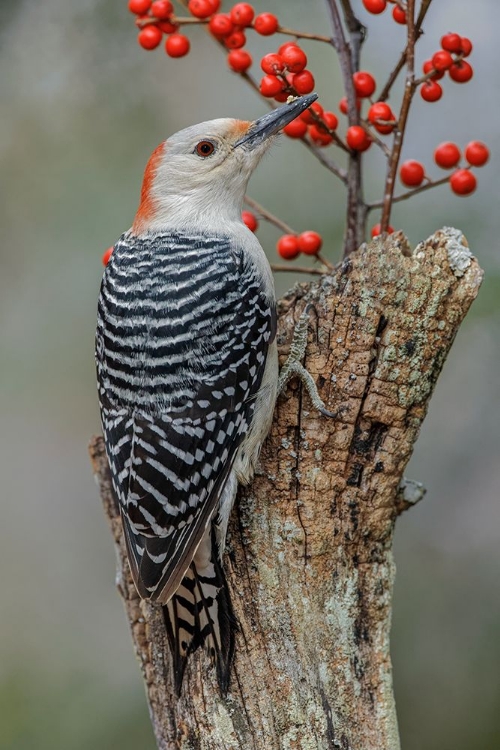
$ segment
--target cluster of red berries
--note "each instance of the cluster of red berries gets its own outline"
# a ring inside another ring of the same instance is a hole
[[[292,234],[286,234],[281,236],[277,243],[277,252],[283,259],[290,260],[294,259],[301,253],[312,256],[317,255],[322,247],[322,238],[320,234],[314,231],[309,230],[298,235]]]
[[[306,69],[307,57],[304,51],[293,41],[288,41],[279,47],[276,53],[268,53],[261,60],[261,68],[265,74],[260,83],[260,91],[263,96],[274,99],[279,102],[285,102],[290,95],[304,95],[313,91],[315,83],[312,73]],[[293,134],[292,137],[302,137]]]
[[[170,0],[128,0],[128,9],[137,16],[136,22],[140,29],[138,36],[138,42],[145,50],[152,50],[158,47],[162,41],[164,33],[168,36],[165,45],[165,52],[172,57],[181,57],[187,54],[190,48],[190,43],[188,37],[178,33],[178,25],[173,20],[174,7]]]
[[[392,12],[393,19],[400,24],[407,24],[407,17],[405,9],[401,5],[396,3],[396,0],[363,0],[363,4],[367,11],[371,12],[373,14],[379,14],[385,11],[388,3],[392,3],[394,6]]]
[[[262,13],[256,16],[253,6],[244,2],[236,3],[228,13],[218,13],[222,0],[188,0],[188,10],[192,16],[207,24],[209,31],[230,50],[228,57],[228,64],[236,72],[244,72],[252,65],[252,57],[247,51],[242,49],[246,43],[245,29],[251,28],[263,36],[269,36],[279,30],[278,18],[272,13]],[[151,50],[159,46],[162,40],[163,34],[167,34],[165,49],[170,57],[183,57],[190,51],[190,43],[188,37],[178,32],[180,23],[174,16],[173,3],[169,0],[128,0],[129,10],[137,16],[137,24],[140,28],[138,42],[144,49]]]
[[[290,260],[294,259],[301,253],[314,256],[318,254],[322,246],[323,241],[321,235],[314,231],[309,230],[298,235],[292,234],[286,234],[281,236],[277,243],[277,252],[283,259]],[[249,211],[242,211],[242,220],[251,231],[255,232],[258,227],[258,223],[257,219],[253,213]]]
[[[425,78],[420,88],[420,94],[425,101],[432,102],[437,101],[442,97],[443,91],[442,86],[437,82],[447,73],[452,80],[457,83],[467,83],[473,76],[473,68],[464,58],[469,56],[472,51],[472,44],[470,40],[455,33],[448,33],[441,38],[441,49],[436,52],[430,60],[425,61],[422,68]]]
[[[466,147],[463,154],[469,166],[456,169],[449,178],[450,186],[453,192],[459,195],[467,195],[473,192],[477,185],[477,180],[474,174],[470,171],[471,167],[481,167],[489,160],[489,150],[484,143],[477,141],[472,141]],[[461,151],[455,143],[445,142],[438,146],[434,153],[434,160],[439,167],[445,169],[452,169],[458,166],[461,159]],[[399,172],[401,182],[408,187],[416,188],[420,187],[426,178],[424,166],[416,160],[407,160],[401,166]]]

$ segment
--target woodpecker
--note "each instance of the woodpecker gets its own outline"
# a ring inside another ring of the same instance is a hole
[[[280,129],[311,105],[317,97],[314,93],[289,102],[253,122],[222,118],[189,127],[171,136],[154,151],[145,169],[139,207],[132,228],[119,237],[104,273],[99,297],[96,339],[96,363],[102,426],[114,490],[120,510],[132,577],[140,597],[161,604],[172,653],[178,695],[189,655],[203,645],[215,662],[220,689],[224,694],[228,689],[236,626],[222,563],[227,527],[238,485],[251,481],[262,444],[269,430],[278,389],[275,297],[272,273],[261,245],[240,218],[248,179]]]

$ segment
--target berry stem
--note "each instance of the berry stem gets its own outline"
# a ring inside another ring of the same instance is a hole
[[[297,232],[291,228],[291,227],[278,217],[273,214],[256,201],[245,194],[244,202],[255,212],[261,217],[273,224],[286,234],[297,235]]]
[[[394,84],[404,66],[407,59],[408,49],[408,44],[407,44],[390,76],[381,93],[378,97],[378,101],[386,101],[389,97],[392,87]],[[414,44],[422,33],[422,25],[430,6],[432,0],[422,0],[419,15],[414,25],[415,33]]]
[[[333,41],[331,37],[326,36],[312,33],[294,30],[279,26],[276,33],[279,33],[304,39],[319,41],[327,43],[333,46]]]
[[[370,137],[373,142],[380,148],[388,160],[390,158],[391,152],[389,148],[377,135],[374,128],[371,128],[370,123],[366,120],[362,119],[361,124],[365,131]]]
[[[404,94],[397,126],[395,133],[392,150],[389,161],[384,193],[381,221],[381,232],[387,232],[390,218],[394,192],[396,175],[400,157],[408,115],[415,90],[415,77],[414,73],[415,57],[415,45],[417,37],[417,28],[415,24],[415,0],[407,0],[407,34],[406,57],[407,71]]]
[[[435,181],[430,181],[414,189],[408,191],[392,198],[392,204],[397,203],[408,199],[419,193],[429,190],[429,189],[449,183],[450,177],[447,176]],[[369,203],[367,206],[368,211],[381,208],[383,207],[384,203],[383,201],[376,201],[378,202]]]

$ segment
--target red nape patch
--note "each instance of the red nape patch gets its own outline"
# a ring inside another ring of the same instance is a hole
[[[146,229],[149,221],[153,218],[155,211],[155,207],[154,200],[151,194],[152,187],[157,170],[165,149],[165,143],[161,143],[153,152],[149,159],[145,169],[141,191],[140,203],[132,227],[134,234],[139,234]]]

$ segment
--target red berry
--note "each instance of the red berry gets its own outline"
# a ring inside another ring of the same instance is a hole
[[[453,192],[459,195],[468,195],[476,190],[477,182],[475,175],[470,171],[466,169],[458,169],[450,176],[450,186]]]
[[[449,52],[457,54],[462,52],[462,40],[459,34],[455,33],[448,33],[441,38],[441,48]]]
[[[440,80],[444,75],[444,71],[439,72],[435,70],[432,60],[428,60],[423,63],[422,69],[425,75],[426,75],[434,71],[431,77],[431,80]]]
[[[413,160],[408,160],[401,165],[400,170],[400,179],[403,184],[409,187],[416,187],[420,186],[424,179],[425,175],[425,171],[423,166],[420,162]]]
[[[328,130],[332,131],[337,129],[338,125],[338,119],[336,115],[332,112],[324,112],[322,116],[322,120],[324,124],[318,123],[318,128],[321,130],[325,130],[325,132]]]
[[[109,247],[104,253],[102,257],[102,262],[105,267],[108,263],[112,254],[114,248],[113,247]]]
[[[323,146],[329,145],[333,141],[333,137],[325,130],[324,126],[319,126],[316,124],[312,124],[314,125],[309,126],[309,134],[312,140],[317,144]]]
[[[179,28],[178,24],[174,24],[169,21],[161,21],[156,24],[164,33],[169,34],[175,33],[178,29]]]
[[[209,20],[209,31],[216,37],[225,37],[230,35],[234,29],[234,25],[229,15],[225,14],[216,14]]]
[[[243,27],[250,26],[253,20],[254,16],[254,9],[249,3],[241,2],[232,7],[230,12],[230,16],[234,24]]]
[[[321,235],[314,231],[305,231],[299,235],[298,242],[299,250],[306,255],[316,255],[321,248],[323,241]]]
[[[461,152],[457,145],[451,142],[444,142],[435,149],[434,155],[434,159],[437,165],[444,169],[454,168],[459,162],[461,157]]]
[[[196,18],[205,19],[212,15],[213,11],[212,3],[208,0],[189,0],[188,7],[189,12]]]
[[[256,231],[258,227],[258,223],[257,219],[253,213],[245,210],[242,213],[241,217],[243,222],[252,232]]]
[[[375,225],[374,225],[371,230],[371,234],[372,238],[373,238],[380,235],[381,233],[381,224],[379,223]],[[391,234],[395,231],[393,227],[389,225],[387,229],[387,234]]]
[[[366,150],[371,146],[372,141],[370,137],[366,132],[363,127],[357,125],[348,127],[346,134],[346,142],[351,150],[362,152]]]
[[[472,42],[467,38],[463,37],[461,39],[461,51],[464,57],[468,57],[471,53],[473,48]]]
[[[373,124],[378,120],[382,120],[387,121],[393,119],[393,114],[391,109],[389,105],[385,102],[376,102],[370,106],[367,117],[369,122]]]
[[[292,121],[283,128],[283,132],[287,135],[292,138],[300,138],[304,137],[307,132],[308,127],[305,121],[298,116],[296,119]]]
[[[173,6],[171,0],[154,0],[151,6],[151,15],[156,18],[160,20],[165,20],[169,18],[173,12]]]
[[[288,41],[279,46],[277,54],[281,56],[285,49],[292,46],[297,47],[298,45],[296,41]]]
[[[300,252],[298,244],[298,238],[294,235],[284,235],[278,240],[277,247],[277,251],[280,256],[285,259],[293,259],[297,257]]]
[[[390,134],[394,129],[395,125],[391,124],[387,124],[379,121],[394,121],[396,118],[389,105],[384,102],[377,102],[372,104],[368,112],[368,120],[380,134]]]
[[[266,75],[261,79],[260,86],[260,91],[263,96],[268,97],[273,97],[282,92],[284,84],[280,79],[273,75]]]
[[[465,150],[465,158],[472,166],[481,167],[489,160],[489,149],[484,143],[477,141],[472,141],[467,146]]]
[[[147,50],[155,49],[161,42],[163,35],[161,30],[157,27],[153,25],[148,25],[141,29],[138,35],[138,42],[140,46]]]
[[[245,50],[241,49],[233,49],[228,55],[227,61],[230,68],[234,71],[239,73],[244,72],[251,67],[252,63],[252,58],[250,54]]]
[[[224,38],[224,43],[227,48],[235,50],[241,48],[245,45],[246,41],[246,36],[243,32],[239,30],[235,30],[228,36]]]
[[[406,13],[400,6],[394,6],[392,13],[393,19],[398,23],[403,25],[407,25],[407,18]]]
[[[348,102],[347,97],[344,97],[340,100],[339,105],[339,110],[340,110],[342,114],[347,115],[348,113]],[[361,108],[361,100],[357,98],[356,101],[356,107],[359,112]]]
[[[277,94],[274,96],[274,100],[280,103],[283,103],[287,101],[289,97],[289,94],[285,91],[281,91],[281,92]]]
[[[432,80],[428,80],[421,85],[420,92],[422,98],[426,101],[430,102],[434,102],[440,99],[443,93],[442,88],[438,82]]]
[[[167,38],[165,45],[165,50],[170,57],[177,58],[184,56],[189,53],[190,43],[188,38],[182,34],[174,33]]]
[[[316,113],[319,117],[323,115],[323,107],[316,101],[306,110],[300,115],[300,118],[309,125],[315,124],[316,120],[313,116],[312,111]]]
[[[374,93],[376,86],[375,80],[369,72],[363,71],[359,71],[353,74],[353,81],[356,95],[363,98],[370,97]]]
[[[444,71],[449,69],[453,64],[453,58],[449,51],[444,50],[440,50],[434,54],[431,60],[433,68],[438,71]]]
[[[261,61],[261,67],[263,71],[267,74],[275,75],[282,72],[284,68],[284,64],[282,58],[278,54],[270,53],[264,56]]]
[[[258,15],[255,19],[253,25],[254,29],[260,34],[266,36],[274,34],[277,30],[279,26],[278,18],[272,13],[265,12]]]
[[[151,0],[129,0],[128,7],[129,11],[137,15],[141,15],[146,13],[150,8],[151,4]]]
[[[387,0],[363,0],[363,4],[367,11],[371,12],[373,14],[379,14],[383,12],[386,8]]]
[[[473,69],[469,63],[464,60],[460,60],[453,64],[449,70],[449,75],[452,80],[458,83],[464,83],[469,81],[473,76]]]
[[[307,64],[307,56],[297,45],[291,45],[283,50],[281,57],[287,68],[292,73],[299,73],[304,70]]]
[[[311,72],[307,70],[303,70],[303,71],[294,75],[293,80],[293,86],[295,90],[298,94],[303,95],[307,94],[313,91],[315,85],[315,81],[313,76]]]

